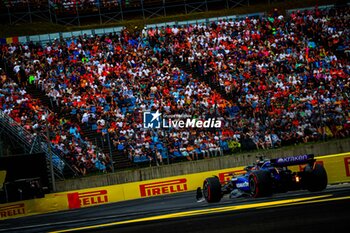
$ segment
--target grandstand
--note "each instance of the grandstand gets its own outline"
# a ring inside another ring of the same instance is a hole
[[[350,133],[349,96],[350,86],[348,6],[340,8],[322,9],[318,7],[290,13],[287,18],[276,12],[270,15],[255,17],[231,18],[177,25],[151,25],[136,34],[123,30],[119,33],[99,35],[75,35],[69,38],[52,40],[48,43],[11,43],[0,46],[1,65],[0,108],[2,129],[21,144],[28,153],[43,153],[54,158],[54,169],[57,177],[63,179],[65,168],[75,175],[110,172],[128,167],[153,166],[181,161],[205,159],[244,150],[263,150],[309,142],[348,137]],[[143,112],[151,110],[172,114],[186,114],[197,120],[219,119],[222,124],[221,129],[145,129],[143,125]],[[137,2],[93,1],[50,1],[51,14],[71,15],[80,12],[105,11],[114,7],[138,7]],[[39,2],[33,9],[27,1],[4,1],[7,8],[24,10],[27,6],[35,11],[47,9]]]
[[[4,0],[0,2],[0,19],[7,23],[12,24],[27,22],[31,23],[36,21],[40,22],[44,21],[58,24],[69,25],[79,25],[87,23],[94,23],[98,22],[101,24],[123,21],[123,20],[141,16],[145,19],[151,18],[157,16],[165,16],[171,14],[178,13],[190,14],[194,12],[231,8],[239,6],[247,6],[251,2],[248,0],[208,0],[202,1],[196,0],[192,1],[182,0],[94,0],[36,0],[32,1],[24,0]],[[271,2],[267,0],[265,2]]]

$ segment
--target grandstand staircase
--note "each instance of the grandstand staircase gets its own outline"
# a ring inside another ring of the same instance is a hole
[[[112,155],[113,164],[115,169],[121,169],[126,168],[134,166],[129,159],[124,153],[112,148],[110,152],[108,141],[107,139],[102,139],[100,135],[97,131],[92,129],[91,126],[83,125],[85,124],[80,123],[79,119],[69,114],[63,115],[72,122],[78,123],[81,129],[81,134],[83,138],[87,137],[91,142],[102,150],[105,154],[107,153]],[[43,105],[49,107],[49,109],[57,114],[61,114],[59,109],[55,102],[54,102],[46,95],[44,91],[42,91],[33,85],[28,85],[26,88],[28,94],[29,94],[35,99],[39,99]]]
[[[197,71],[192,68],[188,63],[180,61],[181,60],[175,60],[175,62],[176,66],[180,68],[180,70],[184,70],[187,74],[192,74],[192,77],[196,78],[200,81],[202,81],[206,83],[218,93],[224,98],[227,100],[231,100],[232,98],[232,96],[228,95],[225,91],[225,90],[220,87],[221,86],[216,83],[214,83],[211,81],[209,76],[200,76]]]
[[[53,172],[56,180],[65,180],[65,175],[63,171],[64,167],[72,174],[69,175],[76,175],[73,169],[53,151],[50,148],[46,142],[45,138],[40,135],[34,135],[29,132],[25,129],[19,124],[1,110],[0,111],[0,131],[6,133],[7,138],[8,137],[19,145],[24,148],[25,154],[45,153],[46,157],[47,171],[51,175],[50,161],[52,158]],[[50,175],[48,177],[51,186],[53,181]],[[63,165],[67,165],[66,167]]]
[[[91,126],[88,126],[80,124],[81,125],[81,129],[83,136],[88,138],[95,145],[102,149],[103,153],[108,154],[106,153],[111,154],[112,162],[113,160],[113,165],[115,169],[120,169],[132,167],[133,165],[125,153],[114,148],[111,139],[110,140],[109,138],[110,142],[108,142],[108,137],[106,136],[102,139],[101,134],[91,128]]]
[[[41,103],[45,106],[49,107],[50,110],[54,112],[55,112],[55,108],[57,107],[55,103],[46,95],[44,91],[41,90],[33,85],[27,85],[26,88],[27,93],[30,94],[33,99],[39,99]]]

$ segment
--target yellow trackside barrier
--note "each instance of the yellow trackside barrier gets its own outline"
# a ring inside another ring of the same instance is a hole
[[[338,154],[323,156],[316,157],[316,163],[322,164],[325,168],[327,172],[328,179],[328,183],[331,184],[350,182],[350,153],[341,153],[343,154]],[[303,166],[293,166],[289,168],[294,171],[301,171],[303,168]]]
[[[49,194],[44,197],[46,198],[35,199],[18,202],[3,204],[0,205],[0,220],[11,218],[16,218],[35,214],[39,214],[64,210],[67,209],[67,196],[61,193],[55,194]]]
[[[229,179],[231,173],[240,174],[244,173],[244,166],[235,168],[220,170],[199,173],[180,176],[177,176],[160,179],[124,184],[124,190],[125,200],[149,197],[175,193],[195,190],[203,185],[203,182],[206,177],[214,176],[218,176],[222,182]]]
[[[232,173],[238,174],[242,174],[244,167],[239,167],[237,168],[227,169],[180,176],[170,177],[161,179],[123,184],[93,188],[45,195],[45,198],[37,199],[5,204],[0,204],[0,220],[21,217],[35,214],[39,214],[64,210],[88,207],[92,206],[135,199],[189,191],[194,190],[203,184],[203,180],[207,177],[215,175],[219,177],[223,181],[227,180]]]
[[[31,200],[5,204],[0,204],[0,220],[25,216],[71,209],[81,208],[122,201],[135,199],[152,197],[162,195],[171,194],[195,190],[203,185],[204,179],[211,176],[218,176],[221,182],[229,180],[232,173],[237,175],[245,173],[243,166],[234,168],[177,176],[145,181],[86,189],[50,194],[46,195],[45,198]],[[337,183],[350,182],[350,153],[345,153],[326,156],[317,157],[317,162],[321,163],[325,166],[328,176],[328,183],[333,184]],[[303,169],[303,166],[294,166],[290,168],[295,171]]]
[[[5,182],[7,171],[0,171],[0,190],[3,189],[3,185]]]
[[[332,155],[319,157],[321,163],[322,161],[328,174],[328,181],[330,184],[339,183],[350,182],[350,153],[345,153],[337,155]]]

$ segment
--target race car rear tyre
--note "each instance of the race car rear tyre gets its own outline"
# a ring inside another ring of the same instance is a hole
[[[205,179],[205,180],[203,184],[203,194],[207,202],[210,203],[218,202],[220,201],[222,197],[221,186],[219,179],[216,177],[212,177]]]
[[[272,182],[271,173],[268,171],[261,170],[259,171],[255,171],[249,175],[249,186],[252,197],[256,198],[261,197],[271,196],[272,194]]]
[[[304,168],[306,182],[306,188],[311,192],[321,191],[325,189],[327,185],[328,181],[327,174],[325,169],[322,165],[318,164],[317,163],[311,171],[310,166],[308,166]]]

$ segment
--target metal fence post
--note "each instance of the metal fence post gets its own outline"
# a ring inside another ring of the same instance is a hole
[[[7,6],[8,13],[9,17],[9,22],[11,26],[12,23],[11,14],[9,6]]]
[[[99,16],[100,21],[100,25],[102,25],[103,24],[101,10],[101,3],[99,0],[98,4]]]
[[[166,11],[165,0],[163,0],[163,4],[164,12],[164,16],[166,16]]]
[[[143,18],[145,21],[145,13],[144,9],[143,0],[140,0],[142,9]]]
[[[50,171],[52,186],[52,191],[55,192],[56,190],[55,179],[53,167],[53,160],[51,144],[49,131],[48,124],[46,124],[47,144],[48,142],[48,150],[50,161],[49,160],[50,166]]]
[[[78,3],[76,3],[76,9],[78,24],[78,26],[82,26],[80,24],[80,18],[78,6]]]
[[[48,0],[48,8],[50,20],[51,24],[52,22],[52,18],[51,9],[50,0]]]
[[[110,137],[109,132],[108,130],[110,126],[108,121],[107,124],[107,141],[109,149],[111,164],[112,162],[112,170],[113,174],[115,172],[114,167],[113,155],[111,154],[113,153],[110,141]]]
[[[32,23],[32,15],[30,6],[30,2],[29,4],[30,1],[27,1],[28,12],[29,16],[30,23]]]

